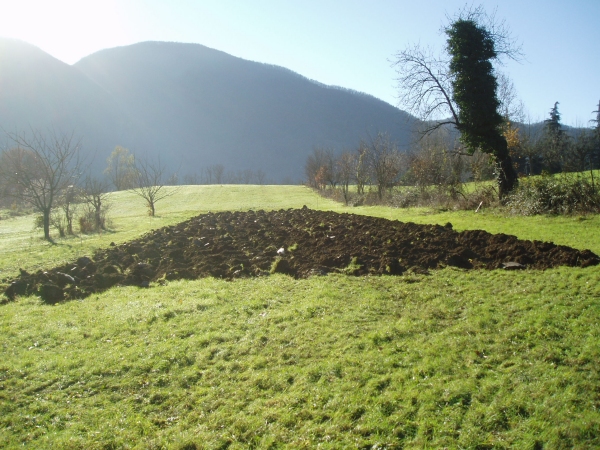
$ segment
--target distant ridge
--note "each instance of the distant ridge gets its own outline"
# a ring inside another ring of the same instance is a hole
[[[44,132],[52,128],[68,132],[72,131],[84,138],[90,150],[99,139],[102,143],[108,129],[113,136],[119,136],[119,113],[111,99],[101,87],[95,84],[83,73],[51,56],[34,46],[19,40],[0,38],[0,126],[7,132],[21,132],[36,129]]]
[[[244,60],[198,44],[147,42],[99,51],[70,66],[59,61],[35,47],[20,41],[0,38],[0,122],[5,130],[42,129],[53,128],[74,131],[84,139],[86,151],[93,153],[97,172],[105,166],[105,160],[116,145],[122,145],[137,154],[159,155],[175,169],[180,168],[180,175],[199,173],[206,167],[221,163],[227,170],[263,170],[272,181],[285,179],[302,180],[305,160],[314,145],[338,149],[355,148],[360,138],[386,131],[404,147],[408,144],[415,119],[406,113],[370,95],[342,88],[323,85],[282,67]]]

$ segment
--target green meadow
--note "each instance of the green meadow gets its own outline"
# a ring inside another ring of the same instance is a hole
[[[470,271],[448,268],[421,275],[351,277],[337,274],[297,281],[282,275],[227,281],[209,278],[193,281],[178,281],[146,289],[119,287],[85,299],[50,306],[31,296],[0,306],[0,447],[43,449],[243,449],[247,448],[476,449],[600,449],[600,268],[560,268],[544,271]],[[600,216],[564,217],[515,217],[484,209],[478,213],[380,207],[347,207],[322,198],[306,188],[294,186],[185,186],[157,205],[157,217],[148,217],[142,200],[129,192],[111,193],[110,228],[106,233],[43,241],[31,215],[0,220],[0,280],[17,276],[19,268],[31,271],[60,264],[106,246],[135,238],[146,232],[209,211],[263,209],[309,208],[364,214],[417,223],[452,223],[457,230],[480,229],[588,249],[600,254]]]

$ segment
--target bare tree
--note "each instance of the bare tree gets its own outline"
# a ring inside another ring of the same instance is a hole
[[[204,173],[201,177],[201,183],[199,184],[213,184],[213,176],[212,172],[213,172],[212,166],[204,168]]]
[[[107,207],[108,187],[108,183],[105,181],[88,175],[83,182],[82,197],[83,201],[88,205],[93,215],[94,230],[97,232],[106,228],[106,223],[105,216]]]
[[[307,178],[307,182],[311,187],[318,188],[320,183],[326,182],[325,167],[327,164],[327,157],[326,150],[320,147],[313,147],[312,154],[308,156],[305,166],[305,174]]]
[[[169,186],[176,186],[180,184],[179,181],[179,175],[175,172],[170,175],[165,184]]]
[[[225,169],[223,165],[221,164],[217,164],[213,166],[212,171],[214,178],[214,183],[217,184],[223,184],[224,182]]]
[[[519,171],[525,175],[532,175],[539,174],[542,169],[542,155],[543,137],[543,127],[533,125],[540,122],[540,120],[534,120],[530,117],[527,117],[520,131],[520,143],[516,160],[519,165]]]
[[[502,72],[496,71],[498,87],[497,90],[497,96],[500,103],[499,110],[506,122],[523,122],[525,119],[525,107],[523,103],[519,98],[514,84],[508,75]]]
[[[58,203],[64,214],[64,219],[66,226],[66,230],[59,228],[59,232],[63,238],[65,233],[70,235],[74,235],[73,226],[73,221],[79,205],[79,189],[74,185],[69,185],[61,194],[58,199]]]
[[[250,169],[244,169],[241,173],[241,177],[242,184],[251,184],[252,180],[254,175],[252,170]]]
[[[201,184],[201,176],[199,177],[197,173],[192,173],[194,174],[188,174],[184,175],[183,180],[183,184],[186,185],[197,185]]]
[[[389,135],[385,133],[378,133],[375,138],[371,138],[369,143],[370,151],[368,155],[368,159],[370,168],[377,186],[378,197],[381,200],[383,196],[384,190],[393,187],[395,182],[400,172],[400,162],[398,148],[396,144],[392,142]]]
[[[146,202],[150,216],[155,216],[155,206],[158,201],[173,195],[180,189],[177,188],[165,189],[166,185],[164,179],[166,175],[166,167],[161,161],[159,157],[156,162],[151,162],[148,158],[136,159],[136,183],[133,191],[139,196],[143,198]]]
[[[349,185],[354,179],[356,172],[357,155],[348,151],[346,151],[341,154],[337,160],[337,172],[345,203],[347,205],[350,197],[349,190]]]
[[[413,150],[409,156],[410,175],[409,180],[423,192],[429,187],[445,185],[446,174],[448,170],[447,164],[448,152],[447,145],[437,132],[423,137],[419,142],[417,148]]]
[[[2,163],[0,167],[0,173],[3,179],[12,184],[18,185],[19,189],[14,190],[21,200],[30,203],[34,209],[43,214],[43,222],[44,238],[50,241],[50,221],[52,209],[59,196],[69,186],[74,184],[80,175],[81,164],[80,155],[80,141],[74,138],[74,134],[59,133],[55,131],[44,134],[38,131],[32,131],[28,134],[9,133],[8,137],[14,143],[16,147],[3,151],[2,156]]]
[[[130,189],[135,186],[136,178],[135,158],[133,154],[130,154],[129,150],[117,145],[107,160],[108,165],[104,172],[109,178],[117,191]]]
[[[266,184],[265,183],[266,178],[266,174],[262,169],[258,169],[256,172],[255,177],[256,175],[256,180],[257,184],[262,185]]]
[[[325,181],[331,188],[335,188],[339,181],[339,176],[338,167],[336,163],[336,158],[334,150],[331,148],[326,148],[325,151]]]
[[[371,175],[369,167],[369,161],[370,147],[365,141],[361,140],[359,146],[357,150],[355,174],[355,179],[357,188],[357,192],[359,195],[363,195],[365,186],[371,182]]]

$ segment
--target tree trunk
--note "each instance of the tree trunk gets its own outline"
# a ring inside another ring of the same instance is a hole
[[[496,157],[497,173],[497,179],[499,191],[499,198],[502,203],[505,201],[507,195],[517,186],[518,182],[517,175],[514,169],[511,156],[507,154],[503,159]]]
[[[49,241],[51,241],[50,232],[50,209],[44,209],[43,212],[43,222],[44,238]]]
[[[95,224],[96,232],[99,232],[102,227],[101,224],[101,212],[100,205],[96,205],[95,212]]]
[[[518,184],[517,174],[514,168],[512,159],[509,152],[507,142],[505,138],[501,137],[496,143],[493,153],[492,153],[495,159],[497,175],[497,180],[499,192],[499,199],[502,204],[505,202],[506,197]]]
[[[348,205],[349,197],[349,184],[346,182],[345,182],[341,184],[344,198],[345,203],[346,207]]]
[[[73,220],[73,215],[71,212],[69,203],[66,204],[65,215],[67,223],[67,234],[69,235],[73,235],[73,228],[72,224]]]

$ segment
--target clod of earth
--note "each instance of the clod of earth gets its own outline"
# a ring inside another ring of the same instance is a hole
[[[407,271],[422,273],[447,266],[469,269],[513,269],[518,268],[545,269],[561,265],[584,267],[599,264],[600,258],[589,250],[579,250],[546,242],[519,240],[514,236],[503,234],[493,235],[482,230],[454,231],[451,225],[420,225],[367,216],[311,210],[305,207],[297,210],[232,212],[210,213],[201,215],[179,224],[152,231],[138,239],[97,251],[93,258],[84,256],[69,264],[33,274],[24,271],[6,288],[5,295],[9,300],[18,295],[39,295],[45,302],[53,303],[66,299],[82,298],[117,285],[149,286],[151,282],[208,277],[230,279],[281,273],[300,278],[336,272],[354,275],[400,275]]]

